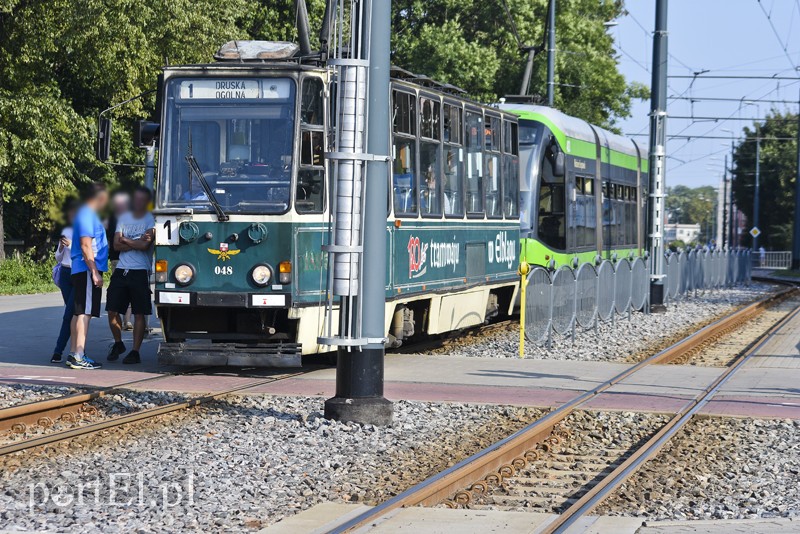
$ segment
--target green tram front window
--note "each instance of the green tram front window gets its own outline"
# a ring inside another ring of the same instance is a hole
[[[226,213],[280,214],[289,210],[294,142],[295,83],[289,78],[254,78],[226,79],[178,79],[170,81],[165,92],[167,109],[162,141],[163,172],[158,194],[159,206],[165,208],[188,207],[196,211],[211,211],[211,207],[198,177],[192,173],[186,159],[188,155],[194,157],[214,195]]]

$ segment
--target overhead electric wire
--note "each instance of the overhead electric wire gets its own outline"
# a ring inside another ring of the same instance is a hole
[[[770,13],[767,12],[763,5],[761,0],[756,0],[759,6],[766,17],[770,26],[784,53],[789,62],[795,70],[797,66],[790,56],[788,52],[788,39],[786,44],[781,37],[777,29],[775,26]]]

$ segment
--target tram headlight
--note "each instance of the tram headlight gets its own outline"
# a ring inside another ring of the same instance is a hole
[[[181,285],[185,286],[189,284],[193,281],[195,274],[194,268],[190,265],[186,264],[180,264],[175,268],[174,275],[177,282]]]
[[[261,264],[254,267],[251,275],[254,283],[259,286],[265,286],[269,283],[272,276],[272,270],[269,266]]]

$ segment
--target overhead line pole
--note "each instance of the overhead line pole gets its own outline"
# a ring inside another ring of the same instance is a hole
[[[753,204],[753,227],[758,229],[759,221],[760,191],[760,151],[761,145],[760,128],[757,123],[756,154],[755,177],[754,206]],[[758,247],[758,236],[753,236],[752,247],[753,251],[756,251]]]
[[[797,150],[797,165],[795,181],[795,197],[794,220],[793,232],[792,253],[792,270],[796,270],[800,269],[800,108],[798,114]]]
[[[555,71],[555,63],[556,45],[555,41],[556,35],[556,0],[549,0],[548,9],[548,38],[547,61],[547,98],[548,106],[554,107]]]
[[[652,311],[664,311],[665,249],[663,239],[665,175],[666,167],[666,126],[668,45],[667,24],[668,0],[657,0],[656,7],[655,29],[653,39],[653,61],[651,91],[650,135],[649,198],[649,208],[650,268],[651,274],[650,303]]]

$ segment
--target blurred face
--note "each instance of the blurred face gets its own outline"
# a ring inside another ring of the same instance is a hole
[[[147,211],[149,205],[150,197],[143,192],[137,191],[133,197],[133,211],[140,213]]]
[[[115,195],[113,201],[113,207],[114,213],[118,216],[123,214],[129,210],[130,200],[126,193],[125,195]]]
[[[71,209],[67,212],[66,217],[68,225],[72,225],[75,219],[76,213],[76,209]]]
[[[97,195],[96,200],[97,211],[102,211],[108,205],[109,197],[107,192],[103,191]]]

